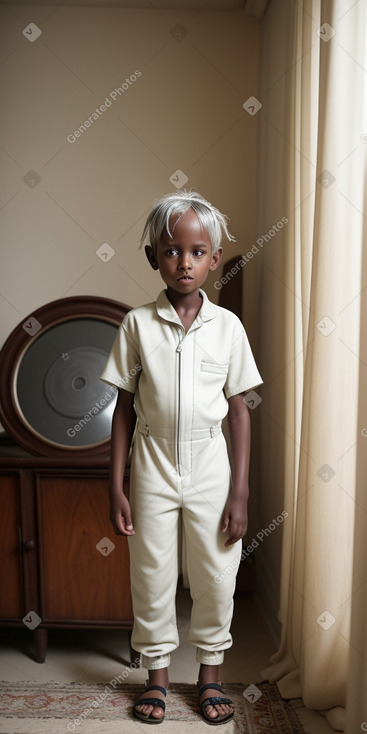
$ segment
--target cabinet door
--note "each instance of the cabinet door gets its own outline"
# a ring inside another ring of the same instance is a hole
[[[39,474],[37,478],[37,489],[41,600],[43,622],[53,621],[89,624],[98,623],[107,625],[127,623],[131,626],[132,616],[127,538],[114,535],[109,519],[108,482],[107,477],[85,476],[47,476]]]
[[[0,475],[0,559],[0,619],[19,620],[24,616],[23,601],[22,576],[21,566],[19,498],[18,475]]]

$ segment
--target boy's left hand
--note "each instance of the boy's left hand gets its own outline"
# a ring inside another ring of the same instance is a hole
[[[229,537],[225,543],[226,548],[243,538],[246,533],[248,524],[247,505],[247,497],[245,493],[238,496],[232,494],[227,503],[223,512],[221,524],[221,531],[224,533],[228,531]]]

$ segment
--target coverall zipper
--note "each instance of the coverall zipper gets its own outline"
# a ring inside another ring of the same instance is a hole
[[[181,374],[182,366],[181,362],[182,348],[182,344],[185,337],[180,329],[179,342],[176,351],[178,355],[178,400],[177,423],[177,473],[182,477],[181,470],[181,464],[180,441],[180,431],[181,409]]]

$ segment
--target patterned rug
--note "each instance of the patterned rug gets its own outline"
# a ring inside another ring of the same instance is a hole
[[[22,731],[22,720],[34,721],[31,731],[55,731],[52,720],[62,721],[65,734],[70,731],[87,732],[92,729],[93,720],[98,720],[108,726],[108,722],[120,722],[130,720],[134,725],[138,724],[131,716],[132,705],[139,696],[142,689],[141,685],[120,683],[115,685],[74,683],[64,684],[51,681],[43,684],[27,682],[0,682],[0,692],[1,732],[14,731]],[[295,711],[289,703],[281,698],[276,685],[264,682],[247,686],[239,683],[224,685],[224,692],[234,701],[236,712],[232,730],[237,734],[305,734]],[[199,713],[197,689],[195,685],[170,683],[166,714],[166,722],[198,722],[202,721]],[[12,726],[11,719],[17,722],[17,729]],[[128,731],[125,724],[121,731]],[[99,731],[105,731],[104,725]]]

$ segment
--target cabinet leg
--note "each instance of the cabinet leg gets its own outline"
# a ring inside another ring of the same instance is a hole
[[[34,637],[36,652],[36,659],[38,663],[43,663],[45,662],[47,646],[48,629],[44,628],[39,628],[34,630]]]
[[[129,630],[128,637],[129,641],[130,657],[130,664],[134,664],[136,667],[140,667],[140,653],[137,652],[132,646],[131,642],[132,630]]]

